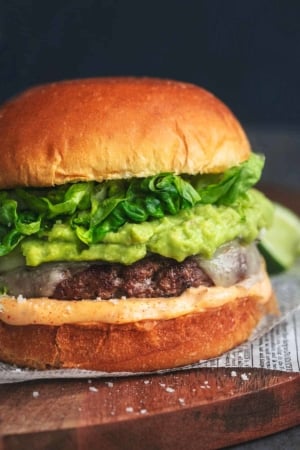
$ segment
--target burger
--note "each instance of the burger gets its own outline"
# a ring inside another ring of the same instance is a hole
[[[272,203],[253,187],[260,178],[264,163],[263,156],[252,152],[242,127],[231,111],[211,93],[195,85],[167,80],[123,77],[63,81],[32,88],[5,103],[0,110],[0,136],[1,154],[0,179],[0,361],[32,368],[76,368],[115,372],[141,372],[175,367],[218,356],[248,339],[262,316],[277,309],[264,262],[256,247],[261,232],[272,223]]]

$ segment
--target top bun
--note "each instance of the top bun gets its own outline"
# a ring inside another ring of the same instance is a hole
[[[0,151],[1,157],[0,188],[13,188],[19,186],[51,186],[69,182],[149,176],[161,172],[173,172],[177,174],[216,173],[221,172],[248,159],[250,154],[249,143],[239,123],[232,113],[222,102],[202,88],[190,84],[166,80],[143,78],[94,78],[59,82],[33,88],[4,104],[0,110]]]

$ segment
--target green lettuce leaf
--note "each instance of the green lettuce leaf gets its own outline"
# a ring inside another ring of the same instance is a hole
[[[40,239],[47,239],[47,233],[57,223],[61,222],[68,225],[74,232],[83,245],[93,245],[102,241],[108,232],[115,232],[126,223],[141,223],[177,214],[181,211],[193,207],[198,204],[231,205],[259,180],[264,163],[264,158],[260,155],[252,154],[249,160],[220,174],[211,175],[181,176],[170,173],[164,173],[145,178],[136,178],[125,180],[111,180],[100,183],[92,182],[80,182],[51,188],[37,189],[28,188],[24,189],[6,190],[0,192],[0,256],[8,254],[24,239],[30,236]]]
[[[228,205],[233,203],[238,197],[246,192],[259,181],[264,165],[264,158],[262,155],[252,154],[248,160],[238,166],[232,167],[222,174],[197,176],[194,185],[195,189],[201,194],[201,203],[210,204],[218,203]]]

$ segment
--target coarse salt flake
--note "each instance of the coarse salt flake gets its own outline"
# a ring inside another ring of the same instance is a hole
[[[241,374],[241,379],[244,381],[250,380],[249,379],[246,373],[242,373],[244,374]]]
[[[167,391],[165,392],[171,393],[175,392],[175,389],[171,387],[167,387],[165,390]]]
[[[131,413],[134,411],[133,407],[126,407],[126,412]]]
[[[89,386],[89,391],[94,392],[98,392],[98,389],[97,388],[93,386]]]

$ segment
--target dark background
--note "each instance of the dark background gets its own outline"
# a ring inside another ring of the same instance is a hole
[[[279,123],[299,124],[300,116],[300,1],[254,0],[250,1],[232,0],[195,1],[80,0],[45,1],[41,0],[0,0],[0,102],[30,85],[59,79],[100,75],[146,75],[172,78],[194,82],[204,86],[222,98],[244,122]]]
[[[153,1],[133,0],[0,0],[0,103],[31,85],[68,78],[110,75],[146,75],[190,81],[206,87],[227,103],[246,128],[255,149],[268,155],[268,164],[264,176],[269,180],[300,187],[299,167],[300,156],[300,1],[294,0],[199,0],[191,1],[167,0]],[[281,168],[288,164],[287,171]]]

